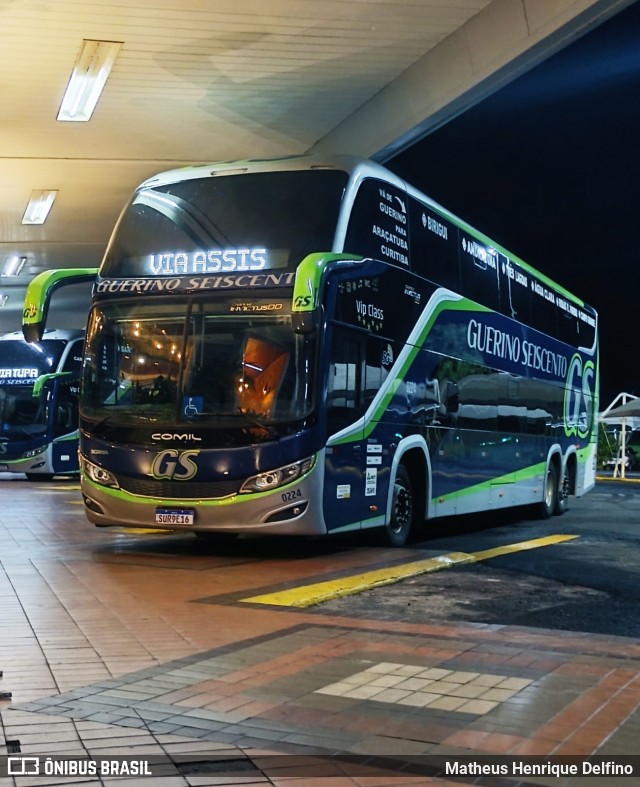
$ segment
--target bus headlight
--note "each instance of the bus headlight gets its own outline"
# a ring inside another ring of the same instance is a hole
[[[238,493],[242,494],[269,491],[278,488],[295,480],[308,472],[312,467],[314,463],[314,457],[310,457],[290,465],[258,474],[247,479],[242,485]]]
[[[39,448],[30,450],[24,453],[23,456],[24,459],[32,458],[46,452],[48,446],[44,446]]]
[[[107,470],[90,462],[83,457],[81,457],[81,461],[83,472],[87,475],[89,479],[100,485],[116,488],[120,487],[114,475]]]

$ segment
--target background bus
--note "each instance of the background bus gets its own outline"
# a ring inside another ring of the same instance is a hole
[[[26,342],[20,331],[0,336],[0,472],[23,473],[31,480],[49,480],[56,474],[78,473],[78,393],[84,331],[47,329],[41,341],[33,344]]]
[[[265,533],[318,534],[382,527],[390,544],[401,545],[427,518],[535,503],[544,517],[563,512],[569,494],[582,495],[596,481],[597,317],[593,309],[383,168],[370,162],[347,159],[318,163],[304,157],[271,162],[242,162],[166,172],[141,184],[120,217],[96,280],[87,332],[80,399],[82,484],[87,516],[92,523],[187,529],[208,534]],[[27,294],[25,331],[36,335],[45,315],[46,287]]]

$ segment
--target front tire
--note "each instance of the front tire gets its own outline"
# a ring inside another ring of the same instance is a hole
[[[384,535],[387,545],[395,547],[402,547],[406,545],[413,528],[416,509],[416,502],[412,488],[411,479],[405,467],[401,463],[398,467],[394,483],[390,519],[384,529]]]

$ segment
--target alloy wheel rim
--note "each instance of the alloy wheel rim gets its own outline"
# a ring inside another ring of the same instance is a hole
[[[394,532],[399,532],[410,523],[412,514],[412,503],[410,491],[404,485],[395,483],[394,506],[394,516],[393,520],[394,524],[393,528]]]

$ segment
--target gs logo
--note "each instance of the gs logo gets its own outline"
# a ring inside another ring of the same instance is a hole
[[[306,295],[304,296],[296,296],[294,303],[294,308],[299,309],[308,309],[311,305],[312,299],[312,295]]]
[[[166,449],[157,454],[151,466],[151,475],[158,480],[165,479],[185,481],[191,479],[196,475],[198,468],[193,458],[199,454],[199,451],[194,450],[184,451],[181,452],[175,449]]]
[[[575,354],[570,362],[566,381],[564,399],[564,432],[569,437],[575,435],[581,438],[585,438],[589,436],[593,422],[593,414],[595,402],[595,364],[591,361],[584,361],[581,355]]]
[[[23,312],[23,319],[30,319],[36,316],[37,312],[37,308],[35,304],[31,303],[26,306]]]

